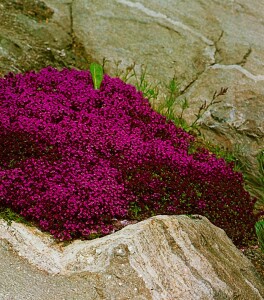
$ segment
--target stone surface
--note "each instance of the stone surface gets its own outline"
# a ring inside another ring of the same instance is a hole
[[[15,251],[39,268],[53,274],[59,274],[65,276],[83,276],[89,280],[89,285],[95,286],[90,292],[94,294],[92,299],[185,299],[264,299],[264,285],[251,263],[232,243],[223,231],[210,223],[206,218],[198,216],[157,216],[147,220],[128,226],[117,232],[105,237],[89,241],[75,241],[68,245],[57,244],[47,235],[34,228],[15,223],[9,226],[2,220],[0,224],[0,238],[11,245]]]
[[[3,300],[79,300],[103,300],[96,291],[96,285],[99,281],[96,281],[96,276],[88,276],[84,274],[65,276],[49,274],[29,264],[27,260],[19,256],[12,250],[12,246],[5,240],[0,240],[0,299]]]
[[[23,72],[29,70],[38,70],[49,65],[60,68],[65,67],[75,67],[88,68],[87,58],[83,53],[82,46],[75,42],[72,30],[71,7],[71,1],[64,0],[60,1],[18,0],[0,0],[0,76],[10,72]]]

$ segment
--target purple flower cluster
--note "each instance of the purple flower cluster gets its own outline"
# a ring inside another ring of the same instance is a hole
[[[48,67],[37,73],[33,71],[23,74],[9,74],[0,80],[0,207],[9,207],[61,240],[76,238],[86,238],[94,234],[105,235],[113,231],[113,219],[133,219],[136,208],[142,218],[157,214],[203,214],[216,225],[224,229],[232,240],[239,245],[252,235],[256,219],[253,214],[254,199],[244,190],[242,174],[234,172],[231,165],[209,153],[206,149],[197,149],[193,154],[189,151],[194,141],[194,137],[183,131],[151,108],[149,102],[133,86],[126,84],[119,79],[105,75],[99,91],[94,89],[90,72],[64,69],[61,71]]]

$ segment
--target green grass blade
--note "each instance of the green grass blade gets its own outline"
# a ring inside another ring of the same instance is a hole
[[[90,66],[90,70],[92,77],[95,90],[96,89],[100,89],[101,83],[103,79],[103,67],[100,65],[96,63],[92,63]]]
[[[258,239],[262,252],[264,252],[264,218],[263,220],[259,220],[255,225],[255,228]]]

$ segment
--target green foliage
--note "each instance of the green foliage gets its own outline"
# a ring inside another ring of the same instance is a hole
[[[135,85],[137,89],[137,90],[142,91],[143,95],[150,101],[153,99],[157,99],[158,93],[159,93],[158,89],[158,85],[154,85],[149,82],[146,80],[147,68],[143,66],[141,69],[141,73],[139,77],[136,72],[134,67],[132,70],[133,72],[133,76],[135,77],[136,81]]]
[[[163,103],[158,106],[157,109],[158,112],[165,115],[169,121],[170,120],[171,120],[175,122],[175,125],[179,120],[181,118],[175,118],[174,111],[174,106],[177,101],[177,98],[179,94],[179,86],[174,77],[167,85],[165,85],[167,92]]]
[[[101,83],[103,79],[103,67],[100,65],[96,63],[92,63],[90,66],[90,70],[92,77],[95,90],[96,89],[100,89]]]
[[[190,107],[189,101],[185,98],[180,97],[181,95],[179,83],[176,80],[174,76],[168,83],[164,85],[160,83],[154,84],[147,80],[147,67],[143,65],[141,66],[139,71],[136,71],[136,66],[134,62],[123,71],[120,67],[121,61],[117,61],[115,64],[115,75],[125,82],[132,82],[138,90],[142,92],[144,96],[149,100],[155,110],[166,117],[169,120],[173,122],[177,126],[192,134],[200,136],[201,134],[199,127],[198,122],[213,104],[220,103],[219,97],[225,95],[228,89],[226,88],[221,88],[220,91],[215,91],[210,102],[205,101],[199,109],[195,119],[192,123],[188,123],[184,116],[185,111]],[[165,97],[160,101],[160,90],[164,90],[163,86],[165,86]],[[180,108],[180,113],[175,115],[175,107],[177,104]],[[103,63],[105,64],[106,60],[104,58]]]
[[[258,199],[258,200],[255,205],[255,213],[259,214],[260,215],[264,215],[264,149],[263,149],[258,153],[257,157],[258,167],[258,174],[259,175],[255,176],[250,173],[250,169],[251,165],[244,165],[244,168],[242,169],[246,185],[246,188],[250,193],[251,194]]]
[[[31,224],[27,221],[20,215],[15,212],[9,208],[0,208],[0,219],[3,219],[8,222],[6,223],[10,226],[12,222],[13,221],[23,223],[29,225]]]
[[[264,252],[264,219],[261,220],[260,220],[255,224],[255,228],[258,239],[262,252]]]
[[[97,239],[95,238],[100,238],[102,235],[99,233],[91,233],[88,237],[87,239],[90,240]]]
[[[135,63],[134,63],[129,66],[124,70],[122,70],[120,66],[121,62],[122,61],[116,61],[115,64],[115,69],[114,76],[118,77],[119,78],[123,81],[127,83],[132,82],[137,89],[137,90],[142,92],[144,97],[146,97],[150,102],[157,99],[159,92],[159,84],[153,84],[151,83],[146,79],[147,75],[147,69],[148,68],[143,65],[141,66],[140,71],[141,72],[137,72],[135,67]],[[103,61],[106,62],[106,60]]]
[[[220,91],[215,91],[211,100],[208,104],[206,100],[200,107],[197,114],[195,114],[196,118],[193,122],[189,124],[184,118],[184,114],[185,110],[189,108],[190,104],[186,98],[179,98],[180,93],[179,90],[179,86],[175,80],[175,78],[173,78],[166,87],[168,92],[168,96],[166,96],[164,104],[159,111],[160,112],[165,111],[164,115],[168,118],[166,119],[173,121],[175,125],[181,127],[187,132],[191,133],[195,135],[201,136],[201,133],[199,129],[198,122],[203,116],[208,109],[213,105],[220,102],[219,97],[225,95],[227,91],[227,88],[221,88]],[[173,107],[177,103],[180,107],[180,112],[177,116],[174,112]]]
[[[141,206],[140,208],[136,202],[132,202],[130,205],[130,210],[132,214],[133,218],[137,219],[139,215],[139,214],[141,211]]]
[[[244,154],[243,153],[241,148],[238,144],[232,151],[227,149],[222,146],[212,144],[210,141],[206,140],[204,136],[202,134],[201,137],[197,137],[195,141],[189,149],[189,153],[191,154],[196,152],[198,148],[205,148],[211,152],[211,153],[216,155],[217,158],[224,158],[226,162],[231,163],[233,163],[234,167],[234,170],[238,172],[244,172],[248,166],[249,165],[249,161],[247,161],[244,157],[243,163],[240,157]]]

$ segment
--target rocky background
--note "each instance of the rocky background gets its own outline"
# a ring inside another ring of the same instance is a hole
[[[230,0],[160,1],[156,0],[146,1],[111,0],[106,2],[97,0],[0,0],[0,77],[11,71],[16,73],[34,69],[38,70],[49,65],[60,68],[65,67],[83,69],[87,69],[92,61],[102,63],[104,58],[111,61],[106,67],[107,72],[114,76],[117,61],[124,70],[135,62],[137,67],[144,65],[148,68],[149,80],[155,82],[166,82],[175,77],[180,84],[179,99],[186,97],[190,103],[190,107],[183,116],[190,122],[194,120],[199,108],[205,101],[209,102],[214,92],[223,87],[229,88],[227,94],[221,98],[222,102],[212,106],[200,121],[202,132],[209,141],[235,152],[249,174],[251,191],[261,199],[264,193],[256,157],[264,148],[264,34],[264,2],[257,0]],[[259,204],[259,209],[264,209],[263,199]],[[175,106],[175,114],[179,107]]]

